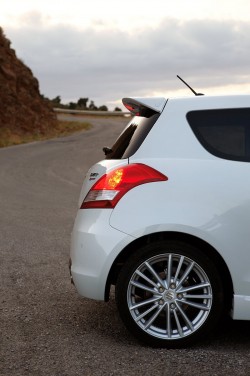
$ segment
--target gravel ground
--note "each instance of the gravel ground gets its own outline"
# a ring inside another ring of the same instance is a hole
[[[7,148],[0,150],[0,235],[1,239],[0,246],[0,376],[47,375],[141,375],[250,375],[250,322],[236,322],[226,319],[216,331],[195,347],[178,350],[153,349],[139,344],[125,329],[119,318],[112,293],[110,303],[98,302],[80,298],[70,283],[68,265],[70,236],[76,212],[81,183],[88,168],[96,161],[103,158],[101,146],[110,146],[128,120],[107,119],[93,119],[94,127],[89,131],[65,138]]]

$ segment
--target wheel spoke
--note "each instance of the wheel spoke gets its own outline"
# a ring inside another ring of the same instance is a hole
[[[212,299],[212,295],[210,294],[203,294],[205,295],[199,294],[201,295],[185,295],[185,299]]]
[[[176,305],[181,315],[188,326],[193,332],[194,328],[191,321],[189,319],[185,313],[182,309],[179,303],[177,302],[176,301]]]
[[[181,286],[177,289],[179,293],[180,292],[183,293],[191,291],[198,289],[202,289],[206,287],[210,287],[210,283],[203,283],[199,284],[191,286],[185,287],[181,287]]]
[[[184,304],[194,307],[203,311],[208,311],[210,310],[210,306],[209,308],[208,306],[204,304],[200,304],[195,302],[193,302],[186,300],[184,300],[180,303]]]
[[[176,283],[178,277],[184,261],[184,256],[181,256],[179,261],[177,269],[175,275],[174,279],[174,283]]]
[[[156,279],[163,288],[165,289],[165,286],[163,281],[159,276],[148,262],[145,262],[145,264],[148,269],[151,273]]]
[[[128,308],[131,310],[129,311],[137,309],[151,303],[153,303],[160,299],[160,295],[159,297],[154,297],[143,301]]]
[[[171,282],[172,268],[172,254],[169,254],[168,261],[168,267],[167,282],[167,287],[169,288]]]
[[[151,306],[148,310],[144,311],[141,315],[137,316],[135,320],[137,322],[139,321],[148,314],[160,306],[156,305],[152,305],[154,306]]]
[[[193,267],[195,263],[193,262],[192,261],[185,271],[181,278],[178,282],[178,286],[182,286],[181,285],[182,283],[187,277],[193,268]],[[177,286],[177,291],[178,289],[178,288]]]
[[[177,327],[178,332],[181,338],[182,336],[183,338],[183,331],[181,326],[180,323],[176,310],[173,311],[175,319],[175,320]]]
[[[136,281],[131,281],[130,284],[141,289],[152,293],[153,294],[157,293],[156,292],[154,289],[140,283]]]
[[[155,313],[147,322],[145,326],[145,329],[148,329],[151,325],[156,319],[162,310],[163,310],[164,306],[165,305],[162,305],[157,307],[157,311]]]
[[[167,334],[168,338],[171,338],[172,327],[171,326],[171,313],[169,305],[166,305],[166,324]]]
[[[155,282],[148,278],[148,277],[138,270],[136,270],[136,274],[145,280],[150,284],[155,287],[158,288],[157,284]]]

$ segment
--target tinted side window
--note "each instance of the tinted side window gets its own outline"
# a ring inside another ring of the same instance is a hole
[[[114,144],[111,148],[111,152],[106,155],[106,159],[119,159],[128,158],[134,154],[138,149],[155,123],[160,115],[161,114],[154,114],[148,118],[136,116],[131,121],[125,129],[118,138]]]
[[[192,111],[187,114],[187,119],[194,133],[199,141],[207,151],[216,156],[225,159],[240,161],[250,161],[250,108],[239,108],[235,109],[204,110],[200,111]]]

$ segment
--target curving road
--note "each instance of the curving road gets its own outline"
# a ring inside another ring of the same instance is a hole
[[[225,321],[219,330],[201,344],[190,349],[174,350],[166,350],[147,348],[137,343],[120,322],[113,298],[109,303],[97,302],[80,298],[70,283],[68,268],[70,234],[76,212],[81,183],[88,168],[96,161],[103,158],[102,146],[110,146],[128,121],[125,119],[101,118],[91,119],[94,126],[91,130],[64,138],[0,149],[0,280],[0,376],[47,375],[69,376],[82,375],[213,375],[250,375],[250,323]]]

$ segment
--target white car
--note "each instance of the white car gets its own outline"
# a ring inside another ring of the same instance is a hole
[[[152,346],[171,347],[189,346],[210,331],[224,314],[230,313],[234,320],[250,320],[250,96],[200,96],[184,98],[126,98],[122,101],[134,116],[111,148],[103,148],[107,157],[89,169],[84,181],[80,196],[79,207],[72,234],[70,258],[70,269],[73,282],[79,294],[84,297],[108,301],[111,284],[115,285],[116,301],[121,318],[129,330],[140,340]]]

